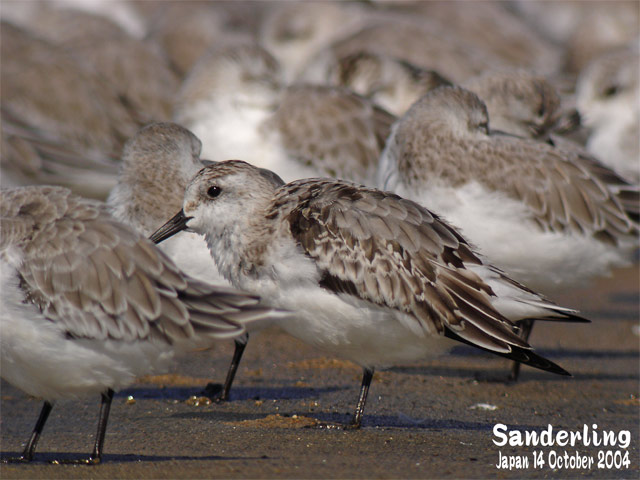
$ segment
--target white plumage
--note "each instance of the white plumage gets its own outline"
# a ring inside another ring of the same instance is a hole
[[[203,234],[222,274],[235,286],[262,296],[278,306],[294,313],[279,326],[302,340],[360,364],[364,368],[363,388],[352,426],[359,427],[369,381],[375,368],[403,363],[441,353],[451,346],[450,337],[555,373],[567,374],[561,368],[533,353],[530,346],[518,336],[514,321],[533,318],[575,320],[575,311],[557,306],[512,280],[480,259],[458,233],[435,215],[416,204],[391,194],[337,180],[311,179],[295,181],[278,188],[267,180],[263,171],[241,161],[228,161],[209,166],[199,172],[186,189],[182,211],[151,236],[158,242],[186,228]]]
[[[60,187],[25,187],[0,191],[0,330],[2,377],[27,393],[45,400],[42,414],[20,460],[31,460],[40,434],[54,400],[94,393],[102,393],[103,405],[95,447],[88,463],[100,462],[109,408],[114,391],[131,384],[136,377],[164,369],[175,354],[210,345],[215,339],[236,337],[245,331],[245,324],[276,317],[281,314],[270,308],[260,305],[257,297],[226,287],[211,286],[191,278],[181,272],[171,260],[140,234],[111,217],[103,204],[83,199]]]

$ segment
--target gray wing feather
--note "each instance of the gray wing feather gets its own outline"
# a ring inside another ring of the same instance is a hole
[[[640,199],[638,188],[628,183],[614,172],[593,159],[576,151],[558,149],[543,143],[528,139],[494,138],[497,142],[478,142],[472,152],[477,166],[493,158],[498,163],[494,168],[474,169],[475,178],[494,189],[504,192],[528,205],[534,218],[543,229],[554,231],[576,231],[596,235],[615,244],[621,239],[637,235],[638,229],[638,206]]]
[[[300,85],[288,89],[271,122],[279,131],[285,148],[288,154],[304,163],[312,162],[320,166],[326,175],[339,178],[356,178],[363,181],[369,179],[374,175],[380,153],[388,136],[395,117],[366,99],[346,89],[335,87],[328,87]]]
[[[380,305],[412,314],[427,331],[444,333],[448,329],[470,342],[493,351],[507,353],[513,347],[530,348],[516,334],[515,325],[492,307],[491,300],[494,294],[491,288],[464,264],[482,264],[461,236],[438,217],[416,204],[392,194],[329,180],[304,180],[284,186],[276,198],[275,205],[279,205],[292,235],[307,254],[315,260],[323,275],[321,282],[323,286],[339,293],[347,293]]]
[[[203,284],[182,274],[171,260],[140,234],[110,217],[103,205],[72,196],[68,190],[61,188],[26,187],[2,192],[2,220],[1,245],[22,247],[24,260],[18,269],[26,299],[38,305],[46,317],[63,325],[69,335],[75,337],[124,340],[156,339],[169,343],[191,339],[196,335],[214,338],[233,336],[243,333],[245,323],[277,316],[283,313],[260,304],[259,298],[233,289]],[[4,205],[22,203],[21,207],[4,209]],[[21,224],[30,225],[29,218],[33,225],[28,229]]]

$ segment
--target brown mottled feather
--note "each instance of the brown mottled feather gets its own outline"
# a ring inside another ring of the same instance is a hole
[[[62,48],[48,43],[3,20],[1,33],[2,67],[0,74],[2,81],[2,175],[15,184],[57,184],[67,186],[84,195],[105,198],[115,183],[118,156],[125,140],[136,132],[141,124],[115,89],[98,74]]]
[[[277,192],[273,205],[288,224],[291,234],[322,272],[321,285],[338,293],[347,293],[376,304],[412,314],[428,332],[454,330],[459,336],[491,350],[509,352],[512,345],[529,348],[514,332],[514,325],[491,306],[493,291],[481,278],[466,268],[465,264],[481,264],[462,237],[438,217],[416,204],[392,194],[333,180],[303,180],[285,185]]]
[[[546,231],[577,232],[596,236],[613,243],[638,233],[637,217],[640,200],[638,189],[595,160],[577,151],[559,148],[535,140],[499,134],[486,134],[488,118],[484,104],[472,93],[462,89],[444,87],[433,92],[420,99],[397,125],[394,146],[399,169],[408,183],[436,182],[457,187],[475,180],[491,191],[501,192],[529,206],[530,218]]]
[[[58,187],[25,187],[0,191],[1,255],[5,262],[17,250],[21,259],[16,266],[27,300],[38,305],[46,317],[63,325],[69,335],[75,337],[129,341],[151,339],[172,343],[184,340],[193,340],[196,331],[206,337],[234,336],[244,331],[243,323],[269,316],[274,310],[258,305],[259,298],[232,289],[203,284],[182,274],[168,258],[141,234],[113,219],[102,204],[73,196],[69,190]]]
[[[302,162],[317,165],[329,176],[341,178],[373,178],[379,157],[395,117],[366,99],[346,89],[335,87],[325,87],[314,85],[297,85],[286,89],[278,110],[264,128],[275,128],[280,132],[283,144],[288,153]]]

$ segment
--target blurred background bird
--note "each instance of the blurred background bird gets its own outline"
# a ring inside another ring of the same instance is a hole
[[[458,85],[475,93],[486,107],[489,130],[504,136],[526,138],[527,145],[541,143],[532,151],[547,152],[557,148],[576,158],[589,157],[589,175],[605,176],[624,189],[627,213],[638,215],[636,202],[640,169],[640,83],[638,79],[639,5],[637,1],[479,1],[439,2],[403,1],[352,2],[60,0],[27,2],[3,0],[1,18],[0,112],[1,116],[0,184],[4,187],[45,184],[63,186],[82,196],[105,200],[117,184],[121,163],[131,158],[131,150],[123,152],[124,144],[147,124],[173,121],[192,131],[202,144],[202,156],[211,160],[241,159],[272,170],[286,181],[308,176],[331,176],[379,187],[377,167],[394,124],[418,99],[440,88]],[[186,183],[182,176],[176,187],[180,196]],[[508,177],[509,171],[495,173]]]

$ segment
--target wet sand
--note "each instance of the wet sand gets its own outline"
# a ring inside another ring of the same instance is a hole
[[[195,352],[175,365],[171,375],[147,377],[114,397],[101,466],[49,465],[50,460],[81,458],[92,450],[99,407],[99,397],[60,403],[54,407],[32,463],[0,465],[1,478],[484,478],[639,478],[640,440],[639,270],[637,266],[617,271],[612,278],[601,280],[592,286],[552,297],[559,303],[580,309],[593,324],[537,324],[530,341],[537,350],[574,374],[570,379],[523,367],[520,382],[511,385],[490,380],[507,376],[509,362],[462,345],[447,356],[375,373],[361,431],[321,430],[313,426],[319,422],[348,422],[356,402],[362,371],[351,363],[333,359],[273,328],[253,337],[249,343],[228,404],[211,404],[202,391],[207,382],[222,382],[233,350],[232,342],[222,343],[213,350]],[[597,423],[597,431],[631,431],[631,445],[626,449],[588,446],[544,447],[495,446],[493,428],[498,422],[519,430],[563,429],[574,432]],[[36,420],[41,402],[2,382],[0,409],[2,458],[19,455]],[[565,452],[594,458],[592,469],[549,468],[548,460]],[[628,453],[629,469],[597,468],[599,450]],[[496,468],[500,456],[526,456],[529,468],[508,470]],[[532,463],[534,449],[542,452],[545,465],[535,469]]]

